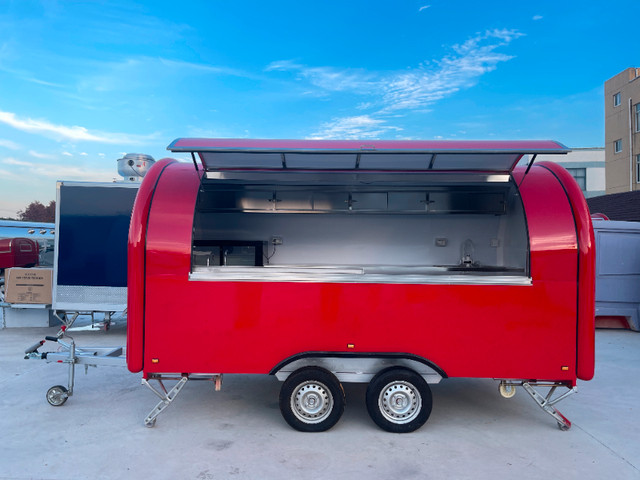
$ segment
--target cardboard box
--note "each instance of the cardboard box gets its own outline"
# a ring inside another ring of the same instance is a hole
[[[12,268],[5,271],[5,302],[15,304],[52,304],[52,280],[53,274],[52,269],[38,268]]]

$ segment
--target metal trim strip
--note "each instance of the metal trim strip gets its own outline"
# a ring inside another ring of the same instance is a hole
[[[327,269],[299,271],[274,271],[274,267],[233,267],[227,273],[222,269],[227,267],[198,267],[198,269],[189,275],[189,281],[228,282],[286,282],[301,283],[363,283],[386,284],[426,284],[449,285],[499,285],[532,286],[532,277],[497,275],[470,275],[466,274],[452,275],[398,274],[372,273],[352,273],[355,269],[333,272]]]

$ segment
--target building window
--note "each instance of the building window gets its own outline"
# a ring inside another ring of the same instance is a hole
[[[576,181],[580,187],[582,191],[586,191],[586,168],[567,168],[567,170],[573,177]]]
[[[616,107],[620,105],[621,103],[621,95],[619,91],[618,93],[617,93],[613,95],[613,106]]]
[[[637,155],[636,156],[636,183],[640,183],[640,154],[639,154]]]
[[[640,103],[639,103],[635,105],[635,130],[636,132],[640,132]]]
[[[618,153],[622,152],[622,139],[619,139],[614,141],[614,153]]]

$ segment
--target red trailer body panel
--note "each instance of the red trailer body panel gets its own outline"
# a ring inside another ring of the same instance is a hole
[[[574,385],[577,378],[590,379],[593,374],[593,231],[581,192],[569,174],[555,165],[534,165],[524,177],[524,168],[513,173],[524,207],[529,246],[529,285],[364,283],[268,281],[195,281],[191,279],[194,214],[203,172],[194,170],[193,165],[158,161],[145,178],[134,207],[129,245],[129,307],[127,356],[130,371],[152,373],[271,373],[282,361],[312,352],[369,355],[389,353],[417,356],[431,363],[447,376],[550,380]],[[488,142],[477,142],[453,146],[455,150],[491,147]],[[330,148],[359,148],[361,142],[331,142]],[[196,141],[202,147],[228,145],[222,140]],[[250,144],[251,148],[274,148],[273,140]],[[525,150],[532,145],[514,142],[500,147]],[[315,147],[306,142],[286,144],[292,149]],[[398,148],[398,142],[384,142],[389,149]],[[552,142],[536,148],[560,148]],[[452,148],[450,144],[439,142],[437,149]],[[184,142],[175,142],[173,146],[191,148]],[[420,141],[409,147],[420,150]]]
[[[562,186],[569,202],[575,224],[578,255],[576,304],[577,312],[577,368],[576,373],[578,378],[584,380],[592,380],[595,370],[595,236],[587,203],[578,185],[568,171],[557,164],[552,162],[540,162],[536,168],[547,170]],[[538,185],[538,191],[543,191],[543,185]],[[535,210],[535,206],[531,205],[530,210]],[[525,203],[527,197],[523,196]]]
[[[144,335],[146,252],[147,226],[150,207],[158,181],[165,168],[177,161],[170,159],[164,159],[155,163],[146,176],[148,180],[142,184],[138,192],[132,212],[129,234],[127,283],[128,287],[128,296],[136,300],[128,300],[128,318],[129,318],[127,334],[127,363],[130,370],[136,372],[141,370],[143,366],[142,354],[144,347]]]

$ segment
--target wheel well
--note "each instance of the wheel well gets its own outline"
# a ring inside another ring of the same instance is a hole
[[[293,372],[305,367],[316,367],[325,369],[337,376],[343,382],[365,383],[369,381],[377,374],[389,368],[405,368],[413,371],[423,376],[428,383],[437,383],[443,378],[447,378],[446,373],[439,366],[424,358],[416,355],[405,353],[362,353],[340,352],[305,352],[289,357],[276,365],[269,374],[277,376],[279,380],[284,380]]]

